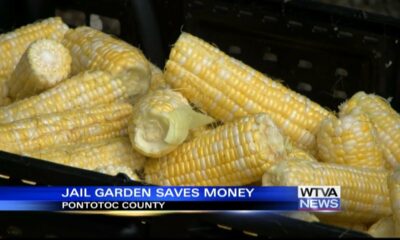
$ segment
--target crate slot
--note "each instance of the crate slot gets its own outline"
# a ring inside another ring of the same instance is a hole
[[[239,13],[241,15],[249,16],[253,16],[253,13],[249,11],[240,10]]]
[[[242,53],[241,47],[239,46],[234,45],[230,45],[228,49],[228,52],[232,54],[238,55]]]
[[[232,229],[233,228],[225,225],[219,224],[217,224],[217,227],[222,229],[231,231]]]
[[[246,235],[254,237],[258,237],[258,234],[250,231],[243,230],[243,233]]]
[[[315,25],[314,27],[313,25],[312,32],[324,33],[328,32],[328,29],[324,27],[318,26]]]
[[[1,174],[0,173],[0,178],[6,179],[10,179],[10,176],[5,175]]]
[[[345,91],[339,90],[334,90],[333,93],[333,98],[341,99],[345,99],[343,100],[347,99],[347,93]]]
[[[291,27],[301,27],[304,25],[300,22],[291,20],[289,21],[288,22],[288,26]]]
[[[95,14],[90,14],[90,27],[94,28],[98,30],[102,30],[103,28],[103,23],[99,15]]]
[[[341,38],[349,38],[353,37],[353,34],[349,32],[341,31],[338,32],[338,37]]]
[[[229,8],[225,6],[217,5],[213,8],[213,12],[227,13],[229,10]]]
[[[205,5],[204,4],[203,2],[199,0],[196,0],[192,2],[195,4],[201,6]]]
[[[121,25],[119,20],[114,18],[107,17],[100,15],[94,14],[90,14],[90,26],[94,28],[102,31],[106,33],[116,35],[120,35],[121,31]]]
[[[376,38],[371,36],[364,36],[363,39],[364,42],[371,43],[376,43],[380,41]]]
[[[278,60],[278,58],[276,54],[268,52],[266,52],[265,54],[264,52],[263,59],[264,61],[277,62]]]
[[[22,179],[21,178],[21,182],[25,183],[26,184],[33,185],[37,185],[37,183],[33,181]]]
[[[337,68],[335,71],[335,76],[343,77],[347,77],[348,75],[348,71],[346,69],[342,68]]]
[[[262,21],[265,22],[277,22],[278,20],[276,17],[264,15]]]
[[[297,85],[297,89],[301,91],[307,92],[311,92],[312,90],[312,85],[308,83],[304,82],[299,82]]]
[[[312,62],[306,60],[300,59],[298,63],[298,67],[301,68],[307,69],[311,69],[313,66]]]
[[[86,16],[84,12],[77,10],[72,9],[64,10],[56,9],[55,11],[55,15],[61,17],[64,22],[66,23],[70,26],[75,27],[86,25]]]

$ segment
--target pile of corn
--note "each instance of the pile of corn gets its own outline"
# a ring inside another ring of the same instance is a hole
[[[359,92],[341,105],[338,113],[331,112],[316,103],[222,52],[212,45],[187,33],[182,33],[174,45],[163,71],[151,63],[140,50],[123,41],[89,27],[69,28],[57,17],[31,24],[0,36],[0,105],[0,133],[0,150],[109,174],[123,172],[135,180],[162,185],[246,185],[261,181],[263,185],[341,185],[343,212],[312,215],[288,214],[293,217],[311,221],[318,221],[367,232],[374,236],[400,236],[400,162],[400,116],[386,100],[376,95]]]

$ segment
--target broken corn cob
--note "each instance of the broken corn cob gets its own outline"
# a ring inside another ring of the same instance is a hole
[[[277,163],[265,172],[263,177],[269,180],[262,183],[265,185],[291,186],[302,186],[306,185],[315,186],[321,186],[325,185],[334,186],[341,186],[341,207],[342,211],[337,213],[320,213],[316,214],[321,221],[326,221],[346,223],[360,223],[367,224],[372,223],[383,217],[390,215],[391,213],[389,198],[389,193],[386,181],[388,174],[387,170],[377,169],[361,168],[341,165],[332,163],[324,163],[309,161],[282,161]]]
[[[71,67],[71,57],[68,50],[60,43],[50,39],[42,39],[36,41],[30,45],[21,58],[7,83],[8,91],[8,96],[15,100],[17,100],[31,96],[39,93],[54,86],[61,81],[68,77]]]
[[[1,55],[0,68],[0,77],[4,77],[8,78],[14,70],[21,57],[30,44],[36,40],[44,38],[48,38],[53,39],[60,42],[68,28],[68,26],[63,23],[60,17],[53,17],[55,18],[50,18],[34,23],[21,27],[11,32],[6,33],[0,35],[0,51]]]
[[[128,137],[116,137],[118,138],[105,139],[91,143],[58,147],[25,153],[25,155],[61,164],[89,170],[98,171],[106,174],[115,175],[120,172],[125,173],[134,180],[138,180],[137,176],[134,172],[142,169],[145,159],[145,158],[133,150]]]
[[[289,137],[295,145],[306,150],[315,150],[315,136],[322,120],[332,114],[312,101],[253,69],[241,62],[230,57],[216,48],[202,40],[187,33],[182,33],[171,51],[164,75],[168,84],[182,93],[186,98],[215,119],[226,122],[245,115],[263,112],[268,114],[285,136]]]
[[[364,92],[358,92],[351,97],[348,101],[339,106],[340,112],[342,114],[346,114],[352,111],[355,107],[359,107],[363,113],[365,113],[370,119],[377,131],[378,140],[381,144],[383,151],[384,157],[387,163],[387,168],[395,168],[400,165],[400,127],[400,116],[390,105],[385,99],[373,94],[367,94]]]
[[[63,43],[70,51],[72,56],[72,73],[75,74],[85,70],[101,70],[106,71],[118,78],[129,80],[132,89],[136,90],[135,94],[131,95],[132,99],[136,97],[136,95],[141,95],[146,93],[150,85],[151,75],[149,63],[140,50],[121,40],[115,38],[107,34],[92,28],[84,26],[66,32]]]
[[[169,89],[163,90],[156,90],[148,94],[137,102],[134,108],[134,113],[129,123],[129,134],[133,147],[139,152],[146,156],[155,158],[163,156],[177,148],[187,137],[190,129],[202,126],[212,122],[214,120],[207,116],[193,110],[186,99],[179,93]]]
[[[385,163],[382,152],[377,139],[377,134],[373,125],[368,116],[362,113],[359,108],[355,108],[353,111],[346,115],[342,115],[339,119],[335,118],[328,118],[322,122],[321,127],[317,135],[317,146],[319,159],[325,162],[329,162],[361,167],[378,168],[385,168]]]
[[[146,182],[161,185],[240,185],[249,184],[259,180],[264,172],[275,162],[280,160],[284,154],[284,141],[282,136],[272,120],[265,114],[259,114],[241,118],[208,131],[189,142],[185,142],[169,154],[159,159],[149,159],[145,164],[145,174]]]
[[[92,108],[75,110],[38,116],[6,124],[0,124],[0,131],[1,135],[0,142],[0,149],[16,153],[23,153],[29,151],[44,149],[54,146],[92,142],[107,138],[122,136],[127,136],[127,128],[128,120],[132,113],[132,108],[130,104],[126,103],[116,103],[108,105],[100,106]]]
[[[388,181],[388,185],[390,194],[390,198],[393,215],[394,228],[396,236],[400,237],[400,168],[396,170],[389,176]]]
[[[107,104],[113,102],[126,100],[136,92],[130,81],[114,78],[108,73],[101,71],[87,71],[79,74],[62,82],[55,87],[48,90],[40,94],[15,102],[7,106],[0,108],[0,123],[6,123],[26,118],[30,118],[38,115],[65,111],[77,108],[87,108],[103,104]]]

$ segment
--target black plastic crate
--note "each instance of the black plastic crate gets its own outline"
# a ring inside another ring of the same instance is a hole
[[[210,42],[214,43],[225,52],[264,73],[275,78],[281,79],[285,84],[315,101],[333,110],[337,110],[338,105],[358,91],[363,91],[376,93],[386,98],[393,97],[392,106],[400,111],[400,19],[376,15],[357,10],[323,4],[316,1],[286,1],[276,0],[264,1],[250,0],[246,1],[234,0],[196,0],[184,2],[184,30],[194,34]]]

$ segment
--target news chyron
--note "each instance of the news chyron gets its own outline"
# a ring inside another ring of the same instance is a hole
[[[298,210],[307,211],[329,212],[336,211],[340,211],[341,209],[340,196],[341,198],[341,191],[340,186],[298,186],[298,193],[299,205]]]

